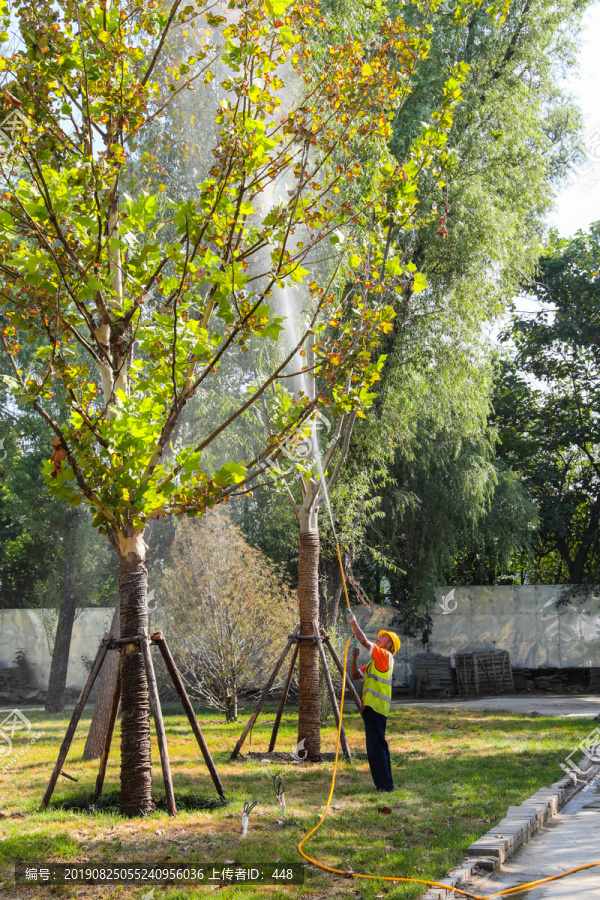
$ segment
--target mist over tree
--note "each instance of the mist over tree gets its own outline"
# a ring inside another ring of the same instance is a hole
[[[311,325],[306,310],[297,310],[307,300],[293,279],[274,290],[274,305],[284,313],[285,343],[290,362],[266,388],[255,408],[231,423],[226,433],[206,448],[205,455],[216,467],[235,444],[255,446],[259,459],[266,436],[279,432],[282,416],[299,403],[315,410],[321,395],[327,414],[297,422],[279,452],[271,445],[263,478],[257,481],[281,489],[290,503],[299,529],[298,578],[301,633],[310,635],[320,607],[328,623],[336,618],[337,604],[328,609],[320,602],[325,596],[319,585],[319,510],[325,502],[324,482],[332,489],[344,464],[355,422],[376,396],[371,386],[381,378],[383,356],[365,372],[360,385],[354,373],[348,372],[341,391],[344,363],[342,341],[327,355],[320,332],[310,336],[301,350],[298,337]],[[340,306],[328,308],[327,329],[348,328],[349,312],[366,310],[374,301],[392,302],[407,284],[416,295],[427,285],[413,262],[406,263],[397,251],[393,209],[407,231],[431,220],[431,209],[420,209],[417,188],[424,171],[441,195],[447,172],[456,165],[447,144],[446,132],[451,126],[454,107],[461,100],[460,86],[465,74],[462,64],[445,66],[447,80],[435,109],[431,110],[401,159],[390,169],[388,146],[392,133],[391,124],[381,115],[378,121],[384,154],[383,173],[390,176],[385,203],[376,210],[369,202],[375,176],[356,178],[356,172],[376,173],[372,148],[360,145],[360,167],[342,182],[337,166],[333,192],[348,215],[345,226],[329,234],[321,232],[311,253],[306,256],[306,264],[324,284],[334,278],[342,258],[350,260],[353,281],[343,274]],[[266,350],[255,342],[241,347],[246,356],[222,360],[206,405],[197,416],[193,403],[178,432],[180,436],[202,434],[208,420],[235,416],[246,385],[259,383]],[[300,648],[300,700],[298,740],[305,740],[309,760],[320,758],[318,694],[319,662],[317,647],[304,640]],[[397,105],[401,107],[410,97],[409,75],[415,70],[415,62],[429,47],[427,16],[420,13],[403,40],[410,53],[392,61],[401,84]],[[333,11],[328,30],[314,40],[315,71],[339,52],[334,43],[348,25],[342,5]],[[349,4],[354,25],[372,41],[382,28],[378,16]],[[178,190],[185,179],[186,167],[196,167],[203,151],[199,144],[184,162],[175,165]],[[172,156],[172,134],[162,131],[158,137],[161,163]],[[264,188],[261,199],[288,202],[279,181]],[[280,459],[290,460],[291,449],[305,446],[286,478],[282,477]],[[315,446],[320,439],[315,432],[324,421],[327,425],[320,453]],[[331,392],[332,374],[321,364],[325,356],[335,372],[336,384]],[[376,60],[370,57],[360,74],[377,67]],[[329,237],[327,249],[317,252],[321,238]],[[383,335],[392,331],[390,321],[380,324]],[[498,10],[489,9],[489,21],[493,22]],[[306,249],[303,241],[295,243],[296,251]],[[382,92],[378,96],[384,110]],[[174,123],[175,131],[184,123]],[[371,236],[367,245],[363,235]]]

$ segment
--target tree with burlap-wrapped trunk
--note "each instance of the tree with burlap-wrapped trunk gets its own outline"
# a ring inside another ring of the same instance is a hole
[[[369,388],[379,373],[378,341],[392,326],[387,290],[418,278],[392,247],[384,260],[384,223],[392,212],[405,220],[414,210],[415,182],[421,166],[448,164],[443,138],[459,95],[460,67],[443,104],[402,168],[389,156],[387,117],[402,104],[425,44],[423,31],[373,13],[377,43],[367,46],[324,21],[316,6],[275,0],[235,0],[224,16],[200,5],[122,0],[100,5],[72,0],[50,4],[21,0],[10,9],[0,0],[0,15],[20,38],[4,56],[4,102],[21,108],[26,123],[0,164],[0,340],[11,374],[3,377],[19,403],[31,405],[55,433],[53,452],[44,469],[53,495],[94,509],[94,526],[111,541],[119,556],[120,636],[111,643],[122,648],[121,805],[129,815],[145,814],[152,808],[149,712],[153,686],[147,683],[147,585],[145,531],[154,518],[197,514],[242,495],[265,474],[265,462],[326,402],[332,412],[346,417],[370,403]],[[197,90],[197,115],[213,145],[184,197],[160,164],[164,148],[179,140],[179,159],[192,159],[197,150],[192,129],[184,138],[159,124],[187,90]],[[306,285],[296,301],[307,317],[292,351],[280,342],[281,320],[273,308],[274,291],[291,281]],[[257,449],[239,439],[253,410],[276,383],[281,387],[276,426]],[[319,380],[311,396],[286,394],[284,378],[310,336],[314,336],[315,369],[306,377]],[[244,351],[262,346],[259,372],[238,377],[216,416],[220,373],[243,368]],[[307,268],[331,242],[338,248],[333,266],[309,280]],[[282,116],[278,89],[293,77],[296,99]],[[203,424],[197,434],[179,426],[191,406]],[[286,181],[287,201],[267,201],[269,184]],[[310,41],[317,27],[332,45],[319,57]],[[306,616],[313,608],[314,576],[307,577]],[[37,347],[31,362],[19,354],[24,341]],[[216,74],[226,75],[216,93],[208,86]],[[223,440],[237,435],[223,464]],[[51,396],[63,413],[54,417],[47,402]],[[315,557],[314,535],[307,543],[307,559]]]
[[[319,658],[318,649],[314,641],[301,641],[299,649],[299,680],[302,686],[298,702],[298,714],[299,718],[298,737],[299,742],[303,740],[308,760],[320,759],[320,703],[319,680]],[[313,635],[312,621],[319,618],[318,568],[319,546],[319,535],[318,528],[299,532],[299,601],[300,633],[304,635]]]

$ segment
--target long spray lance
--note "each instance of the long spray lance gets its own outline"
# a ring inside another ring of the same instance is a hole
[[[315,422],[313,422],[313,438],[315,454],[319,471],[321,487],[325,499],[332,530],[335,541],[336,550],[341,573],[344,591],[348,610],[350,610],[350,606],[346,580],[336,531],[334,523],[327,484],[321,458],[317,432]]]
[[[342,579],[344,591],[348,610],[351,610],[349,599],[346,580],[340,552],[339,545],[336,540],[336,548]],[[358,651],[358,641],[354,637],[353,643],[353,647]],[[354,655],[358,655],[356,651]]]
[[[336,548],[340,569],[346,601],[348,610],[350,610],[350,605],[349,600],[346,580],[340,552],[339,545],[336,540]]]

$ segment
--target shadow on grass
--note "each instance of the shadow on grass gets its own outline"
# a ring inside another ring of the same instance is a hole
[[[49,804],[49,811],[55,810],[97,813],[115,813],[120,815],[120,790],[105,791],[100,796],[81,792],[72,797]],[[229,805],[229,801],[216,797],[203,797],[196,794],[180,793],[175,793],[175,801],[178,812],[204,811],[220,809]],[[157,811],[167,811],[165,796],[153,797]]]

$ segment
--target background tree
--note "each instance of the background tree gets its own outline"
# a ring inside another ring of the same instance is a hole
[[[47,456],[51,433],[46,424],[28,410],[14,405],[5,391],[3,404],[5,428],[0,463],[1,504],[4,533],[0,548],[0,608],[41,608],[52,612],[47,616],[50,626],[48,636],[51,664],[46,706],[48,712],[63,711],[72,632],[77,609],[92,606],[110,606],[114,604],[117,590],[114,568],[114,551],[91,526],[91,517],[86,510],[72,508],[48,494],[41,468]]]
[[[519,474],[502,462],[502,450],[495,445],[495,483],[492,488],[491,497],[479,517],[470,518],[467,525],[455,537],[459,544],[454,559],[440,574],[439,582],[444,581],[448,584],[466,584],[479,585],[540,583],[539,579],[531,577],[531,561],[537,526],[537,510],[520,479]]]
[[[250,546],[239,530],[224,513],[209,512],[200,521],[185,520],[179,525],[172,550],[172,560],[161,582],[158,621],[175,645],[178,666],[191,693],[209,705],[224,711],[228,721],[237,719],[239,699],[250,691],[260,688],[274,666],[296,621],[297,602],[280,573],[262,552]]]
[[[587,232],[578,232],[573,239],[554,240],[541,258],[536,278],[529,286],[529,296],[539,301],[540,311],[527,316],[515,316],[504,337],[517,349],[502,365],[495,404],[495,421],[500,434],[502,458],[519,476],[537,511],[539,522],[533,549],[533,564],[528,573],[529,580],[550,583],[597,583],[600,579],[600,435],[597,411],[600,397],[600,223],[594,223]]]
[[[494,356],[485,337],[494,318],[507,308],[525,278],[533,273],[554,193],[568,174],[568,162],[575,154],[582,118],[572,99],[559,87],[563,75],[575,64],[577,41],[586,4],[519,0],[509,7],[506,18],[490,28],[483,8],[465,11],[445,3],[434,12],[430,55],[415,79],[414,90],[397,119],[392,147],[399,159],[441,93],[446,60],[463,59],[470,64],[448,139],[461,162],[447,177],[447,208],[401,241],[406,256],[427,276],[428,290],[416,295],[409,284],[395,300],[396,318],[383,347],[388,355],[377,399],[364,422],[357,422],[346,468],[332,498],[338,531],[360,577],[377,598],[381,579],[386,578],[394,601],[402,604],[409,619],[430,604],[429,587],[435,583],[472,583],[473,578],[518,577],[514,567],[525,563],[536,512],[501,458],[495,475],[486,432],[492,392]],[[444,481],[430,452],[436,439],[443,454],[453,447],[458,455],[445,459],[460,483],[466,484],[472,475],[456,471],[470,459],[458,448],[480,447],[488,474],[487,486],[474,504],[448,503],[459,484]],[[436,492],[442,508],[433,514],[442,527],[430,535],[428,566],[416,580],[407,576],[409,564],[395,538],[405,534],[410,558],[423,560],[427,542],[417,549],[416,540]],[[326,585],[330,583],[339,598],[335,554],[328,552]],[[423,183],[419,197],[425,209],[436,188]],[[467,27],[456,27],[464,13]]]
[[[47,457],[52,434],[44,422],[29,410],[15,405],[10,399],[6,386],[0,381],[0,407],[2,418],[0,429],[0,541],[0,608],[56,608],[60,607],[64,568],[67,556],[76,568],[76,601],[78,606],[111,606],[114,602],[116,583],[111,567],[112,551],[91,527],[91,517],[83,516],[78,519],[76,533],[68,543],[62,539],[69,506],[48,494],[41,468]],[[87,571],[84,585],[83,569]]]

